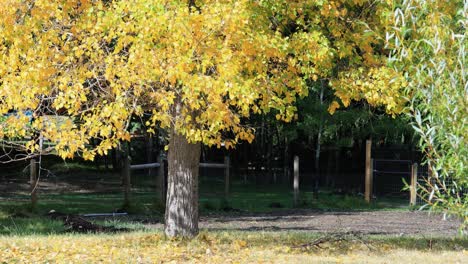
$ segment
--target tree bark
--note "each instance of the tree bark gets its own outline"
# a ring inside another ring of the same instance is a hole
[[[122,174],[122,178],[124,186],[124,199],[123,208],[129,209],[128,208],[130,207],[131,201],[130,203],[131,189],[131,158],[127,151],[123,158]]]
[[[185,237],[190,238],[195,236],[199,233],[198,224],[198,185],[199,167],[201,147],[200,143],[193,144],[189,143],[185,137],[172,130],[170,136],[168,158],[168,184],[165,217],[165,234],[169,237]]]
[[[289,157],[289,142],[287,136],[288,135],[284,135],[284,145],[283,162],[284,160],[283,167],[283,183],[288,183],[288,185],[290,181],[289,174],[290,176],[289,165],[289,161],[288,163]]]
[[[37,180],[38,182],[37,175],[37,164],[35,159],[31,159],[30,162],[30,179],[31,199],[31,208],[34,210],[36,208],[38,199],[37,194]]]
[[[147,158],[146,162],[149,163],[153,163],[154,161],[154,154],[153,156],[154,150],[153,138],[152,135],[149,133],[145,133],[145,141],[146,149],[145,147],[146,152],[146,156]],[[150,177],[150,179],[153,175],[154,169],[150,169],[152,168],[148,169],[148,177]]]

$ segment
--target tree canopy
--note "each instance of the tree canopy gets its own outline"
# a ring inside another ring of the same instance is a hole
[[[351,102],[365,100],[372,106],[382,107],[388,115],[396,115],[404,111],[405,105],[412,96],[402,97],[405,88],[415,81],[404,77],[415,72],[395,68],[388,63],[389,50],[385,46],[395,7],[393,1],[339,0],[304,1],[242,0],[237,1],[217,0],[165,0],[95,1],[84,0],[34,1],[6,0],[0,8],[0,142],[27,152],[25,158],[54,152],[63,158],[72,158],[78,155],[90,160],[130,139],[129,125],[132,118],[140,118],[151,133],[156,129],[166,129],[170,134],[169,171],[170,183],[181,196],[196,192],[199,147],[191,149],[201,144],[230,148],[243,139],[252,143],[255,131],[244,122],[253,114],[273,113],[278,120],[290,121],[296,118],[296,99],[308,95],[309,88],[320,82],[332,88],[337,99],[330,103],[327,110],[332,114],[341,106],[349,106]],[[176,202],[167,208],[195,220],[197,207],[177,207]],[[176,200],[198,200],[196,195]],[[193,155],[185,154],[193,149]],[[399,39],[401,44],[406,35]]]
[[[147,126],[162,128],[173,127],[191,142],[230,147],[240,140],[253,141],[253,130],[241,123],[252,114],[269,112],[273,108],[278,110],[277,118],[288,121],[294,118],[296,96],[307,95],[306,80],[328,79],[344,106],[348,106],[351,100],[367,99],[372,105],[385,105],[388,113],[399,113],[404,102],[399,95],[402,84],[391,69],[385,66],[385,55],[382,51],[383,40],[374,33],[384,28],[381,14],[386,14],[388,5],[359,1],[144,1],[90,1],[80,0],[46,1],[11,1],[1,8],[0,40],[0,55],[3,63],[0,67],[0,115],[10,114],[7,121],[0,124],[0,138],[28,137],[32,139],[25,146],[30,153],[36,153],[40,147],[37,135],[55,144],[54,151],[64,158],[71,158],[78,152],[86,159],[91,159],[97,154],[102,154],[130,136],[127,130],[130,117],[147,115]],[[97,148],[89,148],[89,138],[100,139]],[[56,122],[50,115],[69,116],[73,118]],[[332,114],[340,105],[336,100],[330,106],[329,110]],[[24,115],[25,111],[33,111],[32,119]]]
[[[202,142],[208,145],[224,145],[229,148],[238,140],[252,140],[252,130],[242,125],[241,120],[253,113],[267,112],[271,108],[278,109],[278,119],[292,120],[295,108],[291,105],[297,95],[306,96],[305,84],[301,75],[318,67],[312,64],[306,48],[294,44],[305,39],[288,40],[269,27],[268,17],[259,4],[251,1],[205,1],[189,6],[186,1],[83,1],[13,1],[1,7],[0,36],[0,56],[3,63],[0,69],[0,115],[10,114],[7,121],[1,124],[0,138],[9,139],[28,136],[32,138],[26,145],[27,151],[34,152],[39,148],[37,139],[31,136],[37,134],[49,141],[56,143],[55,149],[62,158],[70,158],[79,151],[85,159],[92,159],[95,154],[102,154],[122,140],[129,140],[127,128],[131,115],[141,116],[148,112],[151,116],[147,125],[164,128],[172,127],[191,142]],[[50,120],[49,115],[66,115],[74,118],[58,124]],[[99,138],[101,143],[94,149],[88,148],[89,138]],[[33,121],[25,115],[25,111],[33,111]],[[311,43],[318,42],[310,38]]]

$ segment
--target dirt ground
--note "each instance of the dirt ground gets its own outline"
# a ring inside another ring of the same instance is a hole
[[[442,215],[428,214],[427,212],[415,211],[379,211],[357,212],[320,212],[309,210],[293,210],[264,214],[231,216],[223,215],[219,215],[201,216],[199,225],[200,229],[212,230],[261,231],[298,231],[324,233],[333,232],[358,232],[362,234],[402,235],[439,236],[456,236],[461,222],[455,219],[448,219],[444,220]],[[162,228],[162,224],[152,224],[153,227]]]

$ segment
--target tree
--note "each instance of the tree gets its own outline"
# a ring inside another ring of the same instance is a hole
[[[156,128],[166,129],[169,135],[169,184],[166,211],[166,235],[193,237],[198,231],[198,162],[201,144],[231,148],[241,140],[252,141],[255,133],[244,121],[254,114],[265,114],[274,111],[276,120],[290,121],[295,118],[295,98],[307,95],[307,83],[324,81],[331,85],[345,107],[352,101],[366,100],[373,106],[383,105],[388,114],[398,114],[406,101],[400,96],[405,80],[392,68],[386,65],[386,54],[383,50],[384,38],[377,32],[382,32],[391,6],[383,1],[345,0],[302,1],[242,0],[167,1],[159,0],[104,1],[74,0],[46,1],[9,1],[0,8],[0,59],[4,62],[0,67],[0,114],[7,119],[0,123],[0,139],[4,145],[19,148],[27,155],[10,157],[17,160],[50,153],[69,159],[79,155],[86,159],[101,155],[130,138],[128,128],[131,117],[148,115],[149,119],[145,125],[151,133]],[[334,100],[328,109],[332,114],[341,105]],[[100,143],[91,147],[90,140]]]
[[[310,45],[308,49],[317,51],[307,55],[313,57],[313,61],[318,67],[312,69],[309,76],[311,81],[323,81],[335,90],[335,96],[339,98],[329,105],[329,111],[332,115],[341,106],[348,107],[352,101],[366,100],[373,107],[383,107],[387,113],[394,116],[401,113],[406,103],[402,88],[406,86],[406,80],[388,64],[387,58],[390,52],[385,46],[385,33],[388,26],[388,20],[392,13],[393,9],[392,1],[344,0],[303,1],[297,0],[287,1],[283,0],[262,0],[268,5],[274,26],[281,29],[282,34],[296,36],[314,34],[320,39],[319,46],[314,46],[305,40],[297,45]]]
[[[468,223],[468,201],[467,197],[468,181],[468,170],[466,165],[468,156],[467,139],[468,131],[467,126],[468,106],[467,59],[468,37],[467,33],[468,21],[468,1],[411,0],[400,3],[396,7],[390,30],[387,34],[389,47],[393,48],[391,60],[396,70],[404,74],[409,85],[405,91],[406,96],[411,99],[406,111],[412,119],[413,128],[420,137],[420,146],[424,154],[431,173],[420,186],[420,196],[434,209],[463,218],[464,228]]]
[[[59,1],[11,1],[0,7],[0,58],[3,63],[0,67],[0,115],[8,115],[5,122],[0,123],[0,138],[5,145],[19,148],[27,154],[23,157],[11,157],[18,160],[53,153],[67,159],[78,155],[91,160],[130,138],[128,127],[131,117],[149,113],[152,117],[145,125],[169,130],[169,180],[165,232],[169,236],[192,237],[198,233],[198,164],[201,144],[232,147],[240,140],[253,141],[253,130],[241,122],[252,113],[261,114],[277,108],[277,119],[288,121],[293,119],[295,97],[306,95],[305,79],[312,77],[311,73],[319,71],[321,57],[309,57],[310,49],[326,53],[327,48],[317,34],[301,32],[287,38],[271,25],[269,13],[262,1],[118,1],[63,0]],[[93,148],[89,143],[91,139],[98,139],[99,144]],[[25,111],[33,111],[30,119]],[[44,147],[44,141],[51,146]]]
[[[308,85],[313,96],[317,94],[318,104],[309,97],[299,103],[299,126],[293,126],[294,131],[298,128],[309,135],[308,144],[312,143],[312,137],[316,138],[315,157],[315,168],[318,169],[321,149],[321,144],[328,138],[338,135],[337,131],[341,129],[347,132],[359,130],[358,126],[366,124],[370,120],[369,113],[357,111],[344,111],[353,114],[364,114],[363,118],[354,116],[345,120],[341,119],[348,113],[341,114],[332,118],[327,114],[322,112],[325,107],[332,116],[340,106],[349,107],[356,105],[369,105],[373,107],[380,107],[386,113],[395,117],[402,112],[406,101],[402,94],[405,81],[400,74],[388,65],[387,59],[389,52],[385,47],[385,30],[388,25],[387,20],[393,9],[390,1],[342,0],[301,1],[295,0],[291,1],[265,0],[261,2],[268,6],[273,26],[277,28],[284,36],[297,36],[303,34],[314,34],[320,39],[319,46],[309,46],[310,50],[315,50],[308,55],[313,57],[313,62],[318,66],[309,73]],[[326,96],[331,87],[334,93],[333,100],[328,101]],[[347,135],[347,143],[352,142],[352,135]],[[297,45],[310,45],[306,40]],[[355,125],[353,120],[360,120]],[[369,129],[364,133],[369,136]],[[340,140],[345,141],[340,133]],[[330,126],[326,123],[335,123]]]

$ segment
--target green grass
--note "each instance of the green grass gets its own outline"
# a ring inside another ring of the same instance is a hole
[[[259,261],[284,263],[289,262],[305,263],[313,261],[327,263],[343,262],[350,263],[362,263],[363,258],[370,263],[401,262],[417,263],[443,260],[456,262],[467,256],[468,240],[467,236],[448,238],[441,237],[405,236],[369,236],[362,238],[369,246],[352,237],[340,242],[325,243],[321,248],[310,246],[302,246],[326,235],[312,232],[260,231],[251,232],[239,231],[210,231],[202,230],[199,236],[191,241],[170,240],[164,237],[161,230],[152,229],[129,218],[123,217],[105,220],[96,220],[98,224],[129,228],[136,231],[127,233],[113,234],[64,234],[65,228],[61,222],[48,219],[45,214],[53,209],[60,212],[76,214],[97,213],[110,213],[122,207],[124,194],[118,190],[114,193],[73,193],[40,195],[37,207],[32,211],[29,205],[29,197],[24,195],[10,195],[6,198],[0,198],[0,261],[16,263],[43,262],[91,263],[96,262],[154,262],[165,261],[207,263],[224,263],[235,262],[254,263]],[[241,182],[233,182],[229,199],[224,199],[224,184],[221,180],[215,181],[202,180],[200,184],[200,211],[205,214],[214,212],[218,213],[235,214],[231,211],[223,212],[224,208],[234,208],[246,212],[264,212],[293,209],[293,194],[290,186],[270,185],[259,186],[245,185]],[[409,210],[408,201],[396,199],[379,199],[369,204],[365,202],[362,196],[342,195],[334,194],[328,190],[322,190],[316,198],[308,191],[301,191],[300,208],[328,211],[396,210]],[[151,190],[154,179],[137,174],[134,178],[134,185],[129,212],[142,217],[162,217],[163,205],[156,200],[157,194]],[[71,176],[83,175],[93,179],[102,178],[106,181],[118,182],[118,176],[93,172],[88,175],[81,171],[82,167],[73,165],[63,171]]]
[[[276,185],[268,185],[260,186],[244,185],[239,182],[234,182],[231,187],[230,195],[228,200],[224,200],[224,193],[218,191],[224,189],[224,183],[211,181],[209,182],[202,182],[200,186],[200,199],[201,209],[206,211],[221,210],[227,205],[233,208],[251,212],[267,212],[276,210],[293,209],[293,193],[291,189],[284,186]],[[380,199],[371,203],[367,203],[362,196],[358,196],[333,194],[332,191],[324,189],[319,192],[318,197],[314,197],[312,192],[308,191],[304,191],[300,192],[299,208],[304,208],[327,211],[386,210],[405,210],[409,209],[407,201],[399,199]]]
[[[0,218],[0,235],[18,236],[33,235],[58,234],[62,233],[66,230],[62,223],[58,221],[54,221],[43,217],[36,217],[32,216],[34,217],[26,218],[12,217]]]
[[[45,216],[51,209],[60,212],[74,214],[103,213],[111,213],[121,208],[124,196],[120,193],[76,193],[74,194],[61,194],[41,195],[37,207],[32,211],[29,202],[29,197],[23,196],[0,200],[0,235],[57,234],[62,233],[64,229],[61,223],[49,219]],[[278,210],[287,210],[292,209],[292,193],[280,187],[269,186],[253,188],[244,186],[234,185],[231,195],[229,200],[224,200],[223,196],[213,193],[202,192],[200,200],[200,210],[202,214],[216,213],[233,214],[232,208],[238,209],[242,212],[268,212]],[[321,192],[317,198],[313,198],[311,193],[304,192],[302,196],[301,208],[321,210],[390,210],[394,207],[386,207],[377,203],[368,204],[360,197],[336,195]],[[164,211],[163,205],[156,200],[154,192],[133,192],[132,197],[132,205],[127,212],[150,218],[162,220]],[[118,218],[124,220],[114,220],[114,223],[102,223],[139,230],[145,229],[143,225],[128,222],[123,218]],[[271,208],[272,203],[280,204],[282,208]],[[227,207],[232,209],[224,211]]]
[[[25,195],[11,194],[6,198],[0,198],[0,234],[6,235],[47,234],[61,233],[63,229],[59,223],[48,220],[45,216],[51,209],[60,212],[74,214],[105,213],[112,213],[122,208],[123,202],[123,193],[118,189],[113,193],[85,193],[39,194],[39,201],[36,207],[32,210],[29,203],[29,196]],[[233,208],[242,213],[261,213],[282,210],[294,209],[293,204],[293,194],[289,186],[271,185],[258,186],[252,185],[245,185],[241,182],[233,182],[229,198],[224,200],[224,183],[220,181],[210,181],[202,180],[200,184],[200,207],[201,214],[219,213],[234,214]],[[406,201],[394,200],[379,200],[370,204],[366,203],[362,196],[338,195],[323,189],[316,198],[311,192],[301,191],[299,208],[327,211],[383,210],[409,210]],[[149,184],[155,180],[143,175],[134,176],[134,186],[131,198],[131,206],[125,210],[132,214],[162,219],[164,212],[164,205],[156,199],[157,194]],[[118,181],[118,176],[105,174],[103,185],[108,181]],[[90,171],[90,176],[99,178],[100,174]],[[82,172],[77,168],[83,176],[87,172]],[[141,230],[141,226],[135,229]],[[129,224],[124,221],[123,225]]]
[[[364,260],[369,263],[383,263],[460,262],[467,257],[468,237],[451,237],[397,236],[393,235],[356,237],[345,234],[345,240],[322,243],[319,248],[309,244],[317,239],[328,235],[313,232],[281,231],[201,231],[199,236],[191,241],[173,240],[165,238],[162,231],[134,221],[130,218],[122,217],[94,222],[103,225],[128,228],[134,231],[115,234],[83,234],[67,233],[61,222],[48,219],[43,215],[52,209],[60,212],[78,214],[108,212],[113,212],[123,204],[123,193],[74,193],[41,195],[37,208],[30,210],[28,196],[18,196],[0,201],[0,258],[7,263],[90,263],[101,262],[105,263],[140,262],[150,263],[173,261],[177,263],[229,263],[233,262],[248,263],[266,262],[271,263],[306,263],[310,262],[325,263],[360,263]],[[200,209],[202,213],[221,212],[223,208],[230,207],[252,212],[263,212],[292,209],[292,193],[290,189],[279,186],[246,186],[239,183],[233,183],[229,200],[223,200],[222,183],[218,186],[201,182]],[[323,190],[318,197],[313,197],[311,192],[301,192],[301,207],[321,210],[407,210],[406,201],[396,200],[379,200],[370,204],[366,203],[361,196],[337,195]],[[162,216],[161,205],[155,206],[156,193],[136,188],[132,195],[132,210],[140,216]],[[271,208],[272,203],[280,204],[283,208]]]
[[[218,191],[223,189],[215,183],[202,182],[200,186],[200,208],[201,212],[222,211],[226,206],[246,212],[264,212],[289,209],[293,209],[293,194],[291,190],[282,186],[252,186],[236,183],[232,185],[229,199],[224,200],[224,193]],[[113,193],[72,193],[39,195],[39,202],[34,212],[44,214],[53,209],[60,212],[77,214],[94,213],[107,213],[114,212],[123,206],[123,192]],[[317,197],[313,197],[312,193],[305,191],[300,194],[299,208],[304,208],[320,210],[345,210],[349,211],[356,210],[405,210],[409,209],[405,201],[399,200],[379,200],[369,204],[365,202],[362,196],[340,195],[334,194],[329,191],[321,191]],[[130,213],[161,214],[163,210],[161,203],[157,201],[157,193],[146,188],[140,189],[137,184],[132,193]],[[29,197],[25,195],[15,195],[4,199],[0,198],[0,212],[7,212],[11,214],[20,213],[29,211]]]
[[[227,207],[238,209],[245,212],[267,212],[277,210],[293,209],[293,194],[291,190],[282,186],[252,186],[236,183],[232,184],[230,197],[226,200],[223,193],[218,191],[223,189],[215,183],[202,182],[200,188],[200,208],[201,212],[220,211]],[[34,212],[42,215],[53,209],[60,212],[77,214],[96,213],[109,213],[121,209],[123,202],[123,192],[113,193],[72,193],[39,195],[39,202]],[[379,200],[369,204],[365,202],[362,196],[338,195],[325,190],[319,193],[315,198],[311,192],[303,191],[300,195],[299,208],[322,210],[345,211],[362,210],[409,210],[406,201],[400,200]],[[137,186],[132,191],[130,213],[149,214],[163,214],[163,207],[157,199],[157,193],[146,188],[141,189]],[[28,195],[14,195],[7,198],[0,198],[0,215],[5,212],[9,215],[30,212],[29,199]]]

